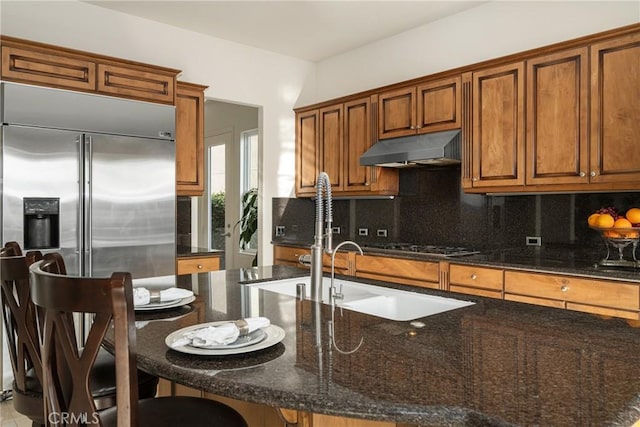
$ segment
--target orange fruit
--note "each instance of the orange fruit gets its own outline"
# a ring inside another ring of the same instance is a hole
[[[631,222],[630,221],[622,217],[615,220],[613,227],[616,228],[631,228],[632,226]]]
[[[626,219],[630,221],[630,223],[635,224],[636,224],[640,223],[640,208],[632,208],[627,211],[626,215]]]
[[[621,238],[622,236],[621,234],[615,231],[607,230],[608,231],[604,231],[603,234],[605,237],[612,238]]]
[[[612,228],[615,222],[615,221],[612,215],[608,214],[601,214],[597,219],[597,226],[600,228]]]
[[[601,215],[598,213],[592,213],[588,218],[588,225],[594,227],[596,227],[598,218]]]
[[[640,236],[640,232],[636,231],[631,231],[624,233],[625,237],[631,239],[639,238]]]

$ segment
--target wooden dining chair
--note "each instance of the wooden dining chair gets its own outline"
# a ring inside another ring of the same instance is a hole
[[[43,260],[32,265],[32,298],[35,304],[44,310],[44,322],[41,332],[43,378],[47,423],[58,426],[64,413],[69,425],[96,423],[106,426],[128,427],[133,426],[191,426],[247,427],[243,417],[230,407],[219,402],[195,397],[168,397],[140,399],[136,378],[138,374],[136,367],[136,333],[133,303],[132,279],[130,273],[114,273],[108,278],[71,277],[58,272],[55,254],[47,254]],[[91,380],[91,369],[106,333],[111,330],[113,334],[115,345],[117,396],[117,406],[99,412],[85,386]],[[74,312],[84,312],[94,316],[83,351],[79,353],[70,315]]]
[[[30,252],[24,256],[18,242],[7,242],[0,250],[0,289],[2,304],[2,312],[6,333],[6,340],[13,373],[12,393],[14,409],[19,413],[29,418],[34,426],[44,424],[44,417],[42,393],[42,371],[39,346],[35,320],[36,316],[35,309],[30,297],[29,278],[29,266],[32,262],[42,259],[42,254],[37,251]]]
[[[18,242],[7,242],[0,250],[0,280],[2,299],[2,311],[7,337],[7,343],[14,377],[13,388],[13,402],[15,410],[29,418],[34,426],[46,424],[42,386],[42,371],[40,345],[38,339],[38,321],[42,326],[42,318],[38,314],[31,298],[29,265],[43,258],[39,251],[32,251],[23,256]],[[90,386],[95,405],[101,410],[116,405],[116,378],[115,359],[108,351],[101,349],[94,365],[92,380]],[[154,397],[157,391],[158,377],[142,372],[138,376],[140,395],[146,397]],[[63,258],[57,254],[50,257],[55,263],[57,271],[66,271]]]

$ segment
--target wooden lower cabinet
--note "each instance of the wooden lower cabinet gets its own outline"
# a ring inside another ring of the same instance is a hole
[[[449,268],[449,291],[494,298],[502,298],[503,290],[503,279],[504,271],[500,269],[489,268],[465,265],[461,265],[451,264]]]
[[[216,271],[220,269],[220,260],[219,256],[211,257],[202,256],[204,257],[193,257],[177,258],[177,275],[208,272],[212,271]]]
[[[440,283],[439,262],[434,262],[370,255],[355,255],[355,277],[371,279],[435,289],[440,289]]]
[[[633,283],[620,281],[602,280],[560,275],[514,271],[505,271],[505,300],[515,301],[567,309],[608,316],[612,316],[630,319],[640,319],[640,285]]]

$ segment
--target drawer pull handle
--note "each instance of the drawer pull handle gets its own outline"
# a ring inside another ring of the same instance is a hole
[[[563,292],[567,292],[569,290],[569,286],[566,285],[562,285],[560,288],[561,291]]]
[[[470,280],[475,280],[477,279],[477,275],[474,273],[475,274],[471,274],[470,278],[472,279]]]
[[[203,269],[203,265],[202,264],[198,264],[197,267],[199,269]]]

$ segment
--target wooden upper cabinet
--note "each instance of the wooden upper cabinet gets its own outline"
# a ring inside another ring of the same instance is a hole
[[[176,97],[176,186],[177,194],[181,196],[202,196],[204,189],[204,91],[206,86],[183,82],[177,82]]]
[[[640,144],[638,140],[640,132],[640,32],[591,45],[591,160],[590,181],[594,183],[640,182]]]
[[[173,69],[161,67],[46,44],[5,36],[1,36],[2,60],[1,77],[5,80],[37,85],[95,93],[146,101],[173,105],[175,101],[176,76],[181,71]]]
[[[315,187],[319,162],[320,151],[318,146],[319,138],[319,113],[317,109],[305,112],[296,114],[296,194],[299,196],[311,196],[315,195]]]
[[[494,67],[473,73],[473,95],[472,176],[473,187],[486,187],[524,184],[524,131],[525,127],[524,112],[525,103],[524,82],[524,62]]]
[[[459,76],[449,78],[432,81],[416,86],[403,88],[381,93],[378,96],[378,138],[382,139],[461,128],[461,80]]]
[[[110,95],[173,105],[175,100],[175,89],[176,81],[175,74],[167,73],[155,69],[125,64],[104,64],[98,63],[97,90],[99,92]]]
[[[96,89],[96,63],[87,59],[46,50],[42,51],[36,51],[6,44],[3,38],[2,53],[2,79],[20,82],[36,84],[59,88],[92,91]]]
[[[308,111],[296,113],[296,195],[300,197],[313,197],[316,193],[315,185],[318,174],[323,171],[329,175],[333,194],[341,196],[398,195],[399,176],[397,169],[361,166],[359,162],[360,156],[372,146],[375,122],[372,118],[375,107],[370,96],[350,101]]]
[[[584,184],[588,183],[588,87],[589,83],[588,66],[588,49],[585,47],[542,56],[527,60],[527,91],[526,166],[527,170],[526,184],[562,184],[573,183]]]

